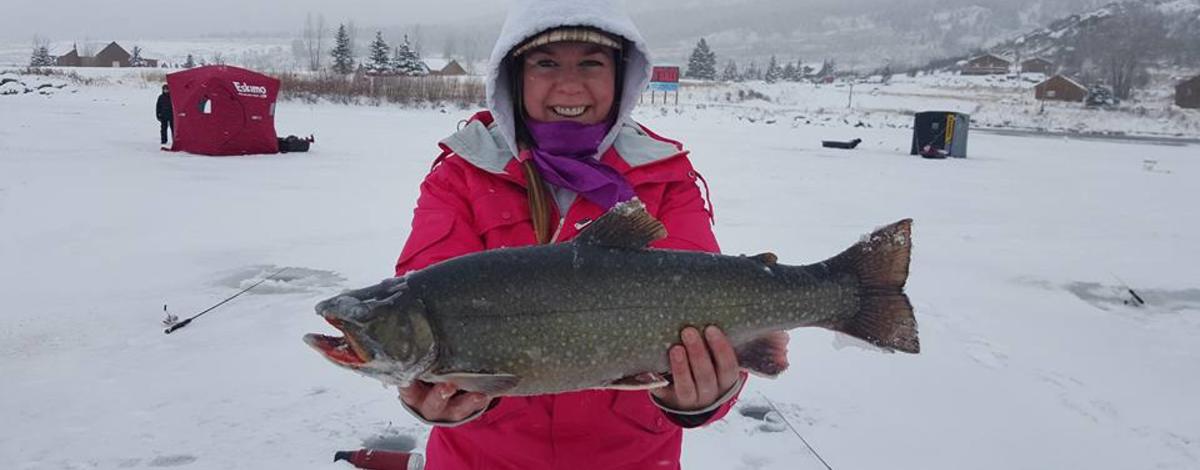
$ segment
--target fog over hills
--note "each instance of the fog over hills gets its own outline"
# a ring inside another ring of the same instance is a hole
[[[791,0],[740,0],[719,2],[659,2],[636,9],[636,17],[644,33],[664,59],[682,61],[700,36],[704,36],[723,63],[726,58],[763,63],[774,53],[783,58],[818,62],[826,58],[835,58],[843,67],[870,68],[890,62],[900,65],[912,64],[981,47],[1045,25],[1061,17],[1094,8],[1105,2],[1099,0],[907,0],[898,2],[883,0],[820,0],[799,2]]]
[[[708,41],[722,67],[732,58],[743,66],[754,60],[760,67],[774,54],[782,62],[835,60],[841,69],[870,70],[890,63],[895,68],[920,65],[934,59],[957,56],[1007,41],[1072,15],[1092,11],[1108,3],[1102,0],[661,0],[653,2],[626,2],[661,63],[685,64],[688,54],[702,36]],[[343,22],[353,22],[358,29],[359,46],[364,48],[373,30],[382,30],[392,43],[409,33],[427,56],[445,53],[471,61],[485,59],[501,24],[507,1],[449,0],[435,4],[412,1],[363,1],[345,5],[307,0],[250,3],[216,0],[201,7],[132,0],[98,9],[79,0],[53,1],[55,9],[95,9],[96,13],[75,20],[46,14],[47,2],[16,0],[0,19],[0,37],[12,41],[28,41],[34,33],[57,42],[162,39],[174,40],[201,37],[273,37],[282,45],[299,36],[307,15],[324,16],[327,29]],[[1193,4],[1200,0],[1174,0]],[[136,18],[131,23],[118,18]]]

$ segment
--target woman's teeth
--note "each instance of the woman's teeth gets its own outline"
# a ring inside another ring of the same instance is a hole
[[[555,113],[561,116],[568,117],[578,117],[585,113],[587,109],[587,106],[567,107],[556,106],[551,108]]]

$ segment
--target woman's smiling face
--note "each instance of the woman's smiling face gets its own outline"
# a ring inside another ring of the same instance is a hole
[[[595,124],[603,122],[608,118],[614,104],[616,73],[613,49],[595,44],[579,42],[559,42],[538,47],[523,55],[523,106],[528,117],[540,122],[572,121],[584,124]]]

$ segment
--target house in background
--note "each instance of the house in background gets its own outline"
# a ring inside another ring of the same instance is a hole
[[[1175,103],[1182,108],[1200,109],[1200,74],[1188,80],[1183,81],[1176,86]]]
[[[423,62],[431,76],[464,76],[469,74],[464,67],[454,59],[425,59]]]
[[[94,56],[81,56],[78,52],[77,47],[73,47],[70,52],[56,58],[56,65],[67,67],[131,67],[131,54],[115,42],[111,42]],[[143,66],[158,67],[158,60],[142,58]]]
[[[1088,93],[1088,89],[1077,81],[1061,74],[1055,75],[1035,86],[1035,95],[1038,100],[1049,101],[1081,102],[1087,98]]]
[[[1001,75],[1009,73],[1012,67],[1012,61],[991,53],[973,58],[967,61],[961,68],[961,75]]]
[[[122,47],[115,42],[111,42],[92,58],[92,62],[91,66],[96,67],[129,67],[131,55]]]
[[[55,59],[55,65],[65,67],[79,67],[83,66],[82,59],[78,53],[77,47],[73,47],[71,51]]]
[[[1020,67],[1022,73],[1040,73],[1048,76],[1053,74],[1057,71],[1054,63],[1043,58],[1037,57],[1021,62]]]

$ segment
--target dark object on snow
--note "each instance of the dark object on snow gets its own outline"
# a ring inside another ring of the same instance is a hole
[[[932,159],[943,159],[947,158],[948,154],[945,150],[935,148],[931,145],[927,145],[918,152],[923,158]]]
[[[157,99],[156,106],[156,117],[160,124],[160,140],[162,145],[167,144],[169,135],[173,137],[174,132],[173,117],[174,116],[171,99],[168,86],[163,84],[162,92]]]
[[[1142,306],[1146,304],[1143,298],[1136,293],[1133,289],[1127,287],[1128,293],[1132,295],[1132,299],[1127,300],[1124,302],[1128,305],[1138,306]]]
[[[822,141],[822,145],[826,148],[849,149],[855,149],[862,141],[862,139],[857,139],[857,138],[850,141]]]
[[[943,158],[947,157],[966,158],[967,154],[967,141],[970,119],[969,115],[962,113],[938,111],[916,113],[915,117],[914,130],[910,155],[921,155],[927,158]]]
[[[309,150],[310,146],[315,140],[312,135],[306,138],[301,138],[294,135],[290,135],[285,138],[278,138],[279,153],[300,152],[306,152]]]
[[[371,470],[422,470],[424,466],[424,459],[422,455],[403,452],[368,449],[361,449],[356,451],[339,451],[335,453],[334,462],[345,461],[360,469]]]

